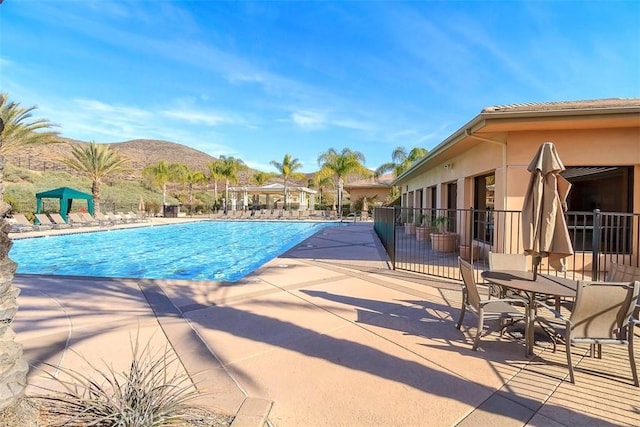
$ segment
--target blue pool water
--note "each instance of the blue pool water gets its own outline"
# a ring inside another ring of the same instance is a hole
[[[312,222],[226,222],[203,221],[190,223],[97,232],[15,240],[9,255],[11,259],[18,263],[17,273],[109,277],[205,280],[235,282],[256,269],[325,227],[336,224]]]

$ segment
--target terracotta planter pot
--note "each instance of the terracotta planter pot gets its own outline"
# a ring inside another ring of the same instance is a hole
[[[459,252],[460,252],[460,256],[463,260],[470,261],[471,257],[471,247],[468,245],[460,245]],[[474,244],[473,248],[473,252],[474,260],[477,260],[482,258],[481,254],[482,255],[480,246]]]
[[[455,252],[457,247],[457,234],[453,233],[431,233],[431,237],[432,249],[435,252]]]
[[[405,223],[404,225],[405,233],[408,235],[415,235],[416,231],[416,228],[414,223]]]
[[[430,239],[430,231],[429,227],[416,227],[416,239],[419,241],[429,241]]]

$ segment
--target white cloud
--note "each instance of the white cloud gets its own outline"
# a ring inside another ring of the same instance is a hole
[[[189,111],[165,110],[160,113],[166,117],[185,121],[191,123],[198,123],[212,126],[216,126],[227,123],[233,123],[236,121],[230,117],[226,117],[213,113]]]
[[[299,111],[291,114],[291,119],[295,124],[304,129],[318,129],[324,127],[325,123],[325,116],[321,113],[309,111]]]
[[[375,129],[375,128],[372,124],[367,122],[350,119],[338,119],[331,122],[331,123],[336,126],[349,129],[361,131],[371,131]]]

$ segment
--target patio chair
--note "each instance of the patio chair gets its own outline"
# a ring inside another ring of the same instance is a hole
[[[51,228],[59,229],[64,228],[68,228],[70,224],[63,223],[59,224],[55,222],[54,222],[45,214],[40,213],[42,214],[35,214],[36,219],[39,225],[43,225],[47,226]]]
[[[527,267],[526,256],[523,254],[518,254],[496,253],[490,251],[488,255],[489,269],[493,271],[498,270],[506,270],[527,271]],[[496,295],[502,298],[506,297],[506,291],[503,289],[498,289],[493,284],[490,288],[490,295]]]
[[[489,268],[492,270],[508,270],[527,271],[527,267],[526,256],[523,254],[513,254],[501,253],[489,252]]]
[[[619,263],[612,262],[606,276],[605,281],[621,282],[640,281],[640,268],[628,265],[619,264]],[[632,321],[634,321],[637,326],[640,326],[640,297],[636,302]]]
[[[576,299],[573,309],[569,318],[562,316],[558,311],[553,309],[541,302],[535,302],[540,307],[544,307],[552,313],[555,317],[536,316],[536,320],[552,330],[565,341],[567,361],[571,383],[575,383],[574,370],[571,358],[571,344],[590,344],[592,356],[595,347],[596,357],[602,358],[602,345],[627,345],[634,385],[640,387],[633,349],[633,328],[632,311],[640,293],[640,282],[582,282],[578,284]]]
[[[516,321],[525,320],[525,313],[519,310],[516,306],[521,306],[526,309],[526,301],[516,298],[488,299],[481,299],[474,276],[473,265],[459,257],[458,258],[460,270],[464,285],[462,289],[462,306],[460,316],[456,328],[460,329],[467,309],[478,316],[478,323],[477,330],[472,349],[477,350],[484,327],[485,320],[497,320],[501,321],[501,325],[500,329],[501,333],[509,325]],[[504,324],[505,321],[509,321],[508,323]]]

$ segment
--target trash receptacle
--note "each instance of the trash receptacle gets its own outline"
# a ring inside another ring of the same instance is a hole
[[[164,208],[163,216],[166,217],[173,218],[177,218],[179,213],[179,205],[165,205]]]

